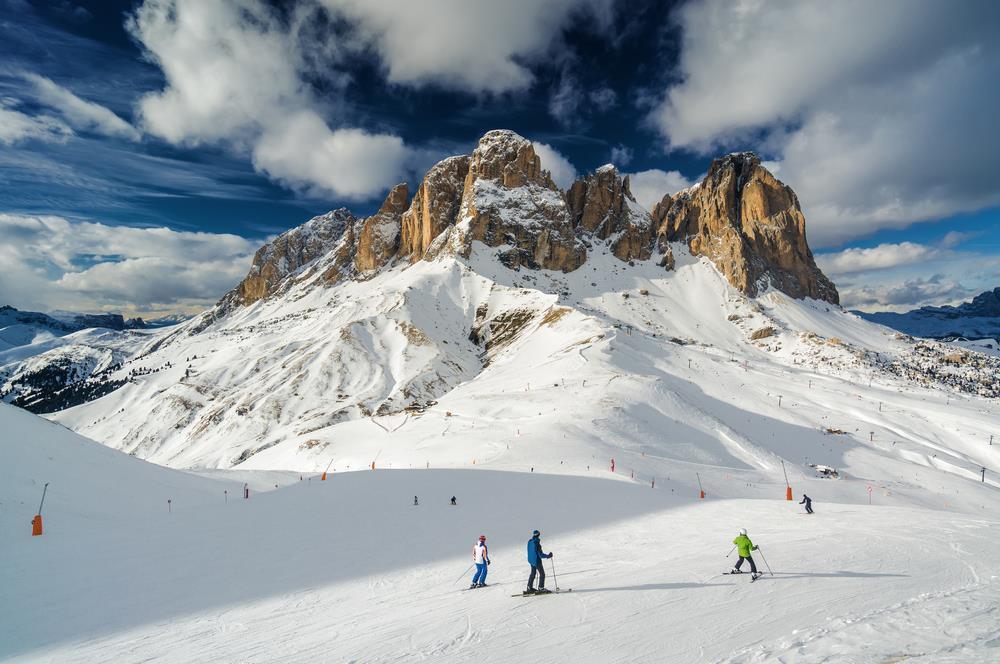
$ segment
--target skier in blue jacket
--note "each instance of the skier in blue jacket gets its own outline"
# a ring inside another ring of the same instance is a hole
[[[541,546],[540,539],[540,532],[534,529],[532,537],[527,544],[527,557],[531,570],[527,584],[526,594],[539,593],[549,593],[550,591],[544,588],[545,580],[545,574],[542,559],[554,557],[552,553],[544,553]],[[533,587],[536,576],[537,573],[539,581],[537,590]]]

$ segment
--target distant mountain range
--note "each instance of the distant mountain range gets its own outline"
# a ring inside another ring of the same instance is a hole
[[[1000,341],[1000,286],[992,290],[986,291],[977,296],[970,302],[966,302],[956,306],[924,307],[903,313],[885,312],[868,313],[864,312],[854,312],[863,318],[892,328],[909,335],[936,339],[961,337],[968,339],[984,339],[989,338]]]
[[[0,306],[0,401],[21,403],[62,390],[70,385],[93,378],[100,373],[118,365],[135,350],[135,346],[144,342],[152,329],[175,324],[185,319],[166,318],[148,322],[140,318],[127,319],[118,313],[86,314],[70,312],[45,313],[19,310],[11,306]],[[121,383],[100,382],[77,392],[76,399],[90,398]],[[64,399],[61,403],[73,403]]]
[[[46,331],[56,335],[61,335],[89,328],[104,328],[116,330],[147,328],[147,324],[140,318],[125,319],[122,315],[109,313],[93,314],[66,312],[54,312],[50,314],[28,311],[22,311],[8,305],[0,306],[0,331],[15,327],[26,333],[30,330]],[[22,345],[28,342],[13,343],[13,339],[7,341],[6,334],[0,337],[12,345]]]

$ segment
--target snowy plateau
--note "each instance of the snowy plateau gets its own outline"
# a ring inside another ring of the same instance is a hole
[[[744,197],[742,227],[754,223],[754,187],[780,191],[773,178],[743,154],[731,158],[697,188],[667,199],[666,216],[640,211],[613,168],[560,193],[517,137],[501,135],[462,162],[447,159],[428,175],[409,207],[388,201],[370,223],[339,212],[323,216],[262,250],[248,279],[210,311],[176,326],[127,335],[101,367],[97,397],[39,415],[0,403],[0,660],[16,662],[993,662],[1000,661],[1000,479],[1000,358],[966,345],[911,338],[841,309],[813,268],[806,246],[762,262],[743,239],[733,252],[691,211],[717,187],[732,186]],[[541,530],[548,586],[573,592],[523,598],[528,569],[524,548],[534,529]],[[731,575],[733,540],[743,527],[758,548],[752,555],[763,576]],[[490,550],[487,587],[469,590],[473,545],[485,533]],[[798,202],[793,207],[761,212],[759,232],[794,233]],[[828,298],[816,299],[776,287],[797,280]],[[31,524],[46,484],[42,536],[31,537]],[[766,277],[736,287],[745,265]],[[584,198],[610,212],[575,214]],[[676,233],[696,233],[713,241],[687,242]],[[805,494],[814,501],[811,515],[798,503]]]

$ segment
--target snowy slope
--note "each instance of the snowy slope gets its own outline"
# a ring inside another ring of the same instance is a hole
[[[643,482],[670,476],[690,491],[697,471],[716,482],[714,495],[733,495],[725,477],[757,484],[783,484],[781,461],[793,478],[815,476],[814,463],[841,470],[859,493],[872,483],[901,504],[969,507],[962,496],[946,496],[942,474],[977,480],[981,466],[1000,468],[999,447],[986,444],[997,425],[996,400],[956,391],[949,381],[969,391],[997,384],[996,358],[974,355],[983,365],[952,368],[939,362],[951,349],[916,344],[826,303],[796,300],[772,291],[752,301],[732,290],[711,264],[676,245],[677,269],[668,273],[650,261],[631,266],[595,251],[584,267],[572,273],[506,269],[486,251],[474,251],[468,265],[452,257],[389,269],[366,281],[347,281],[333,288],[314,288],[307,280],[282,297],[240,309],[195,335],[178,328],[121,369],[151,372],[100,400],[56,414],[56,420],[121,450],[170,466],[321,471],[330,463],[338,470],[378,467],[487,467],[577,474],[614,458]],[[754,333],[766,327],[773,335],[753,341]]]
[[[89,328],[59,335],[43,332],[39,333],[32,327],[32,333],[24,337],[21,343],[0,351],[0,397],[4,402],[27,406],[37,399],[51,400],[62,388],[92,378],[136,353],[149,339],[150,332],[143,330],[116,330],[104,328]],[[2,333],[9,333],[12,328],[5,328]]]
[[[3,405],[0,428],[17,436],[3,439],[0,582],[6,593],[0,607],[0,659],[17,662],[186,661],[465,661],[694,662],[881,662],[906,657],[922,662],[990,661],[999,636],[995,614],[1000,586],[994,567],[997,491],[949,477],[950,489],[972,494],[987,507],[979,516],[908,507],[817,499],[815,516],[776,497],[698,500],[694,497],[615,480],[605,468],[590,477],[461,469],[335,473],[324,483],[314,474],[285,488],[226,503],[216,482],[158,468],[85,441],[56,426]],[[524,545],[533,527],[542,530],[545,549],[555,552],[547,586],[573,587],[572,594],[537,598],[514,597],[525,581]],[[742,526],[759,546],[757,564],[774,572],[751,585],[749,576],[728,576],[730,541]],[[462,592],[473,541],[486,532],[491,554],[489,588]],[[31,539],[27,525],[41,481],[51,481],[44,536]],[[837,483],[813,478],[803,487],[816,498]],[[163,506],[164,494],[174,496],[172,513]]]

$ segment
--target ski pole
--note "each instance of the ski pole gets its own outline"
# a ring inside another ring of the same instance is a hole
[[[557,578],[556,571],[554,563],[554,557],[550,557],[550,563],[552,567],[553,579],[557,592],[559,589]]]
[[[475,564],[474,562],[473,564],[469,566],[455,582],[453,582],[453,585],[458,582],[461,578],[465,577]]]
[[[736,548],[735,544],[732,549],[727,553],[726,558],[728,558]]]
[[[762,551],[758,545],[757,549],[760,553],[761,557],[771,576],[774,576],[772,571],[767,562]]]
[[[42,508],[49,483],[47,482],[46,482],[43,488],[43,494],[37,514],[41,515],[42,511]]]

